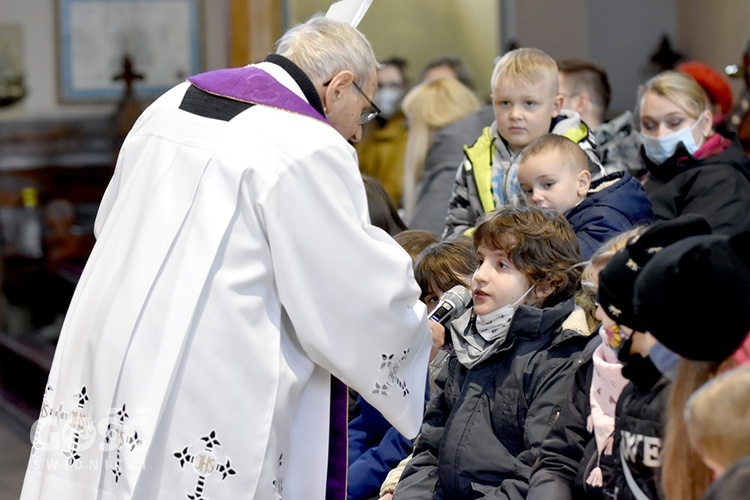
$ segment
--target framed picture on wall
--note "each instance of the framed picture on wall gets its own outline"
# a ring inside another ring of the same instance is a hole
[[[58,67],[58,95],[61,102],[92,102],[117,101],[122,99],[128,80],[134,97],[145,99],[154,98],[192,74],[201,73],[203,65],[202,13],[200,0],[56,0],[57,15]]]

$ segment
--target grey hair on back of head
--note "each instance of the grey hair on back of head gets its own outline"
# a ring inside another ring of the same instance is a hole
[[[340,71],[348,70],[353,73],[355,82],[361,87],[379,66],[375,55],[369,42],[361,32],[346,23],[332,20],[317,14],[304,23],[295,25],[283,34],[276,44],[276,53],[289,59],[302,69],[312,80],[322,82],[328,81]]]

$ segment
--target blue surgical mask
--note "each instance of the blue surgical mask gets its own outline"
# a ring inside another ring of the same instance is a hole
[[[664,346],[658,342],[652,346],[649,352],[649,357],[658,370],[666,377],[672,381],[676,379],[679,368],[680,362],[682,359],[680,356]]]
[[[696,144],[693,134],[693,131],[703,119],[704,114],[702,112],[691,127],[687,127],[666,135],[658,137],[652,137],[641,133],[640,137],[647,157],[657,165],[661,164],[675,154],[678,144],[682,143],[691,155],[697,151],[701,144]]]

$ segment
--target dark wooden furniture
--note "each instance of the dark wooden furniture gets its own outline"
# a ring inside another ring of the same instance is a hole
[[[0,207],[6,214],[22,209],[21,190],[29,185],[37,189],[42,219],[45,223],[45,253],[40,259],[28,259],[19,255],[11,241],[2,241],[0,286],[6,306],[1,314],[8,315],[10,310],[25,310],[29,321],[27,326],[10,331],[7,317],[0,318],[0,403],[5,411],[28,425],[36,419],[55,347],[56,338],[38,334],[45,325],[65,311],[83,266],[93,245],[93,224],[98,204],[111,177],[122,138],[112,117],[86,119],[0,123]],[[58,207],[71,209],[74,216],[67,222],[60,222],[55,211]],[[0,235],[13,232],[0,227]]]

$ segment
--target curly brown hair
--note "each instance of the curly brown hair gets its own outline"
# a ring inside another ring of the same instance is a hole
[[[474,250],[481,246],[506,253],[517,269],[526,275],[531,283],[537,283],[540,287],[551,286],[553,291],[542,304],[543,307],[550,307],[573,296],[580,283],[581,273],[581,255],[578,241],[567,219],[557,211],[530,206],[505,206],[484,214],[479,220],[474,233]]]

